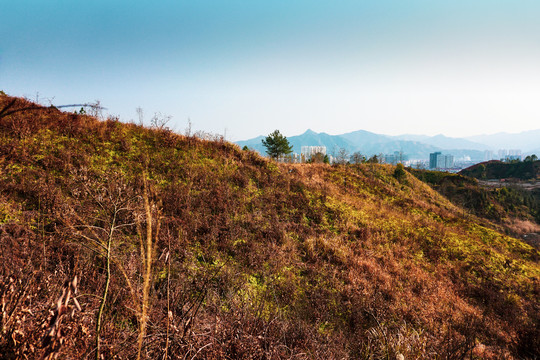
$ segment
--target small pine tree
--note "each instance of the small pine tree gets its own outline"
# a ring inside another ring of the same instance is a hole
[[[323,161],[325,164],[329,164],[330,162],[328,155],[324,155],[324,157]]]
[[[286,137],[281,134],[278,129],[270,134],[264,139],[262,141],[263,146],[267,148],[266,153],[272,158],[276,159],[280,156],[290,154],[292,151],[292,147],[289,143]]]
[[[534,155],[530,155],[526,157],[523,161],[526,162],[534,162],[538,160],[538,159],[537,155],[533,154]]]
[[[393,175],[397,180],[401,182],[406,177],[406,173],[404,169],[404,167],[402,163],[398,163],[394,171]]]
[[[378,156],[376,155],[374,155],[368,159],[367,162],[370,163],[378,163],[380,162]]]

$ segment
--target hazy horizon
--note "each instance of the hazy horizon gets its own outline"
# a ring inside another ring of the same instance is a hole
[[[396,0],[323,2],[301,0],[264,3],[235,0],[223,1],[163,1],[150,3],[119,1],[68,2],[27,0],[0,5],[5,18],[0,25],[0,89],[11,95],[45,99],[56,105],[100,100],[111,115],[119,115],[123,121],[137,120],[136,107],[143,107],[147,124],[155,111],[172,116],[171,127],[181,132],[191,119],[194,129],[227,135],[228,140],[237,141],[267,134],[276,129],[289,136],[303,133],[306,129],[333,134],[362,130],[388,135],[416,134],[461,137],[504,132],[516,133],[539,128],[540,66],[540,3],[532,1],[459,1],[443,3],[420,0],[401,2]]]
[[[324,130],[318,131],[312,128],[308,128],[298,133],[285,134],[284,132],[279,129],[273,129],[276,130],[280,130],[281,133],[286,136],[296,136],[301,135],[308,131],[312,131],[318,134],[323,133],[334,136],[335,135],[341,135],[353,132],[360,131],[366,131],[374,133],[378,135],[397,136],[418,136],[435,137],[440,135],[452,138],[463,139],[467,139],[475,137],[484,136],[490,136],[502,134],[509,135],[516,135],[527,132],[534,131],[540,131],[540,126],[537,128],[533,128],[528,130],[513,132],[508,132],[504,131],[492,133],[482,133],[465,136],[449,136],[445,134],[441,133],[433,134],[433,135],[421,133],[400,133],[392,134],[376,132],[364,129],[358,129],[345,132],[333,133],[335,132]],[[262,136],[266,136],[269,134],[262,134],[263,133],[250,137],[252,138],[246,139],[233,140],[236,141],[242,141],[251,139],[256,138]],[[540,147],[540,140],[539,145]]]

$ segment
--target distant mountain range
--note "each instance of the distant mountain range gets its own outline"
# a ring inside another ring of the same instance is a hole
[[[336,154],[341,148],[346,149],[349,153],[360,152],[367,157],[377,154],[390,154],[396,151],[401,151],[411,159],[428,159],[430,153],[437,151],[452,154],[457,158],[467,156],[473,161],[484,161],[484,150],[513,149],[521,149],[524,154],[536,153],[540,155],[540,129],[515,134],[501,133],[490,135],[483,135],[464,138],[454,138],[441,135],[432,136],[407,134],[405,135],[393,136],[378,134],[363,130],[356,131],[339,135],[330,135],[326,133],[318,133],[308,129],[304,134],[287,137],[293,148],[293,152],[300,153],[302,146],[326,146],[328,154]],[[246,146],[263,154],[265,150],[261,141],[265,136],[260,136],[252,139],[236,142],[241,147]]]
[[[423,135],[405,135],[395,136],[394,138],[405,140],[415,141],[430,145],[440,149],[457,149],[476,150],[483,151],[491,148],[482,143],[469,140],[461,138],[455,138],[447,137],[441,134],[431,137]]]
[[[540,129],[513,134],[507,133],[500,133],[489,135],[481,135],[468,137],[465,139],[483,144],[493,149],[520,149],[525,153],[538,153],[540,149]]]

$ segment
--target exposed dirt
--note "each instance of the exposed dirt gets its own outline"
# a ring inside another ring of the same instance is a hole
[[[537,249],[540,249],[540,233],[530,233],[522,236],[522,238],[525,242],[534,247]]]
[[[496,179],[492,180],[478,180],[478,183],[483,186],[490,188],[513,187],[518,187],[527,190],[540,189],[540,181],[535,180],[527,181],[521,181],[501,179]]]

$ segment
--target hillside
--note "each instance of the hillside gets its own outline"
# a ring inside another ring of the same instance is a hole
[[[0,296],[2,300],[0,323],[0,353],[7,359],[32,358],[95,358],[98,351],[105,359],[160,358],[183,359],[394,359],[401,353],[406,359],[533,358],[540,352],[539,253],[529,245],[501,233],[489,221],[468,214],[409,173],[394,176],[395,168],[385,165],[331,166],[320,164],[280,165],[218,138],[213,142],[179,135],[164,129],[149,129],[111,119],[104,121],[47,108],[9,113],[1,110],[13,100],[12,110],[34,106],[24,100],[0,95],[0,237],[3,249],[0,253]]]
[[[507,162],[503,162],[496,160],[486,162],[474,165],[468,168],[461,170],[460,174],[480,179],[507,179],[532,180],[540,179],[540,161],[527,161]]]
[[[462,175],[436,171],[409,169],[417,178],[427,183],[457,206],[461,207],[465,211],[502,226],[501,230],[516,236],[525,237],[532,233],[540,232],[540,189],[530,189],[519,187],[516,183],[508,182],[498,183],[494,186],[487,186],[475,179]]]

